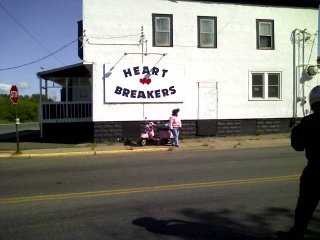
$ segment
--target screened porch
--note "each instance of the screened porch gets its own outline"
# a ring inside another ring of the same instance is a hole
[[[41,123],[54,123],[77,122],[85,122],[92,121],[92,64],[80,64],[73,65],[47,71],[39,72],[38,74],[40,88],[39,121]]]

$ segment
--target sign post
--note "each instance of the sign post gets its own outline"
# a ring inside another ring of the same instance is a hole
[[[10,98],[13,104],[14,104],[15,110],[15,115],[16,119],[15,123],[16,127],[16,138],[17,144],[16,153],[20,153],[19,140],[19,133],[18,126],[20,123],[20,121],[18,117],[17,116],[17,104],[19,99],[19,95],[18,88],[14,85],[13,85],[10,90]]]

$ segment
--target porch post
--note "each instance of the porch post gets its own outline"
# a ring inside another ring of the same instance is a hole
[[[65,80],[66,88],[66,118],[70,117],[69,116],[69,109],[68,111],[69,105],[68,107],[69,103],[69,80],[68,76]]]
[[[43,112],[42,99],[42,81],[41,77],[38,76],[40,89],[39,96],[39,101],[38,112],[38,116],[40,132],[40,137],[42,140],[43,136],[43,118],[42,120],[43,116]]]

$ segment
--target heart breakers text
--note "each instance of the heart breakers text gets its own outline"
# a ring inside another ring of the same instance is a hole
[[[118,86],[115,89],[114,93],[125,97],[132,98],[139,98],[146,99],[155,98],[159,98],[168,96],[176,94],[176,90],[174,86],[169,87],[168,89],[164,88],[165,89],[150,90],[146,91],[136,90],[132,90]]]

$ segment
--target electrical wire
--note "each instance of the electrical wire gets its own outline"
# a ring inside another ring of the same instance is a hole
[[[140,34],[129,34],[131,35],[127,35],[113,36],[101,36],[87,35],[83,36],[86,37],[96,39],[115,39],[122,38],[131,37],[140,36]]]
[[[46,48],[36,37],[21,24],[9,11],[0,3],[0,7],[7,13],[7,15],[11,17],[17,25],[18,25],[33,39],[40,47],[52,55],[49,56],[52,56],[58,61],[63,64],[64,64],[60,59],[53,55],[51,51]]]
[[[129,46],[129,45],[133,46],[137,46],[141,45],[139,43],[135,44],[131,43],[120,43],[122,44],[118,43],[113,43],[115,44],[109,43],[110,44],[104,43],[93,43],[88,40],[90,39],[87,39],[86,42],[90,45],[102,45],[100,46],[107,45],[122,45]]]
[[[0,71],[10,70],[19,68],[27,66],[41,61],[59,52],[72,44],[77,41],[78,41],[78,38],[74,40],[67,44],[55,51],[51,53],[50,54],[43,57],[27,63],[16,66],[6,68],[2,68],[2,70],[0,67]]]
[[[315,39],[318,33],[318,30],[316,33],[312,34],[308,32],[305,31],[304,33],[305,35],[304,39],[302,39],[303,33],[303,31],[298,29],[296,29],[297,33],[296,34],[294,30],[291,34],[290,40],[293,45],[294,41],[300,47],[304,45],[307,46],[313,46]],[[300,43],[299,41],[299,35],[300,36]],[[303,40],[304,42],[305,43],[301,43]]]
[[[134,44],[132,43],[100,43],[90,42],[89,38],[90,39],[108,40],[111,39],[118,39],[132,37],[141,36],[141,34],[128,34],[128,35],[110,36],[100,36],[88,35],[84,35],[85,41],[90,45],[123,45],[127,45],[138,46],[141,44],[139,43]]]

